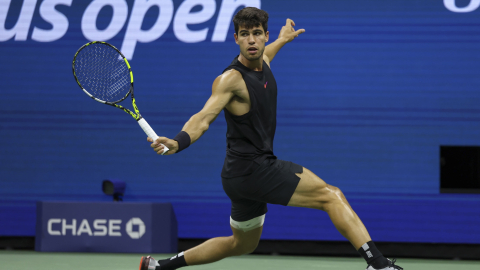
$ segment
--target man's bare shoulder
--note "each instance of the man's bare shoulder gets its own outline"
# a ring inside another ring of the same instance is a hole
[[[245,85],[243,78],[240,72],[234,69],[230,69],[217,77],[214,82],[213,84],[213,88],[214,92],[216,90],[224,92],[224,91],[229,92],[234,92],[240,90],[242,90]]]

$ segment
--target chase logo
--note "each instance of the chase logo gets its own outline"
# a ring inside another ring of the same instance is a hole
[[[69,235],[74,236],[97,236],[103,237],[107,236],[112,237],[122,237],[122,219],[95,219],[91,222],[83,218],[81,222],[77,223],[77,219],[71,219],[71,220],[56,218],[50,218],[47,223],[47,231],[50,236],[65,236]],[[133,217],[125,224],[125,231],[130,238],[135,239],[139,239],[146,233],[146,227],[141,218]]]
[[[129,236],[133,239],[137,239],[141,238],[144,234],[146,230],[144,222],[139,218],[133,218],[129,220],[126,225],[126,231]],[[136,226],[138,230],[134,230],[134,229]]]
[[[76,34],[83,34],[83,37],[90,41],[100,40],[105,41],[123,35],[121,50],[128,60],[132,60],[137,42],[148,43],[157,40],[173,25],[173,32],[178,41],[186,43],[194,43],[206,41],[208,32],[213,30],[211,42],[225,42],[228,31],[232,24],[232,19],[236,10],[242,7],[250,6],[260,8],[261,0],[183,0],[175,11],[173,0],[92,0],[88,1],[72,0],[22,0],[0,0],[0,42],[12,39],[16,41],[26,41],[30,33],[31,40],[38,42],[53,42],[62,38],[70,31]],[[216,22],[213,28],[210,22],[212,18]],[[150,15],[155,14],[154,10],[158,11],[158,15]],[[217,14],[217,19],[213,17]],[[99,25],[99,21],[104,23]]]

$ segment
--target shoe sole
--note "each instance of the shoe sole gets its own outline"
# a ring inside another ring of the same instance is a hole
[[[144,257],[142,256],[140,260],[139,270],[148,270],[148,266],[151,256]]]

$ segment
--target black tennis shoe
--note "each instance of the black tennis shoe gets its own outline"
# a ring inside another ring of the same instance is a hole
[[[368,265],[366,270],[403,270],[403,268],[397,265],[395,265],[396,259],[392,259],[394,260],[387,259],[388,261],[388,266],[384,268],[378,269],[374,268],[372,265]]]
[[[140,261],[139,270],[155,270],[156,268],[156,266],[160,266],[156,260],[150,256],[146,256],[145,258],[143,255]]]

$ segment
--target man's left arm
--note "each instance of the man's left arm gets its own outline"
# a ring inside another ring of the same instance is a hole
[[[305,29],[300,29],[296,31],[293,27],[295,24],[293,20],[289,19],[286,20],[286,25],[282,27],[282,28],[278,37],[275,41],[267,46],[266,46],[264,54],[264,60],[269,64],[273,59],[277,53],[286,43],[290,42],[301,34],[305,32]]]

